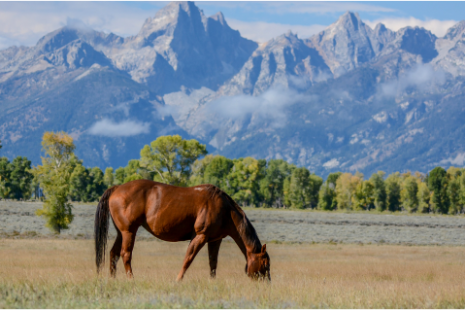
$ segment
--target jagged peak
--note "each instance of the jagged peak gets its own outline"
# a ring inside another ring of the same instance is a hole
[[[260,45],[258,49],[261,50],[268,50],[276,48],[281,48],[285,46],[294,46],[294,47],[300,44],[305,45],[305,44],[299,37],[298,39],[298,35],[289,30],[289,31],[266,42]]]
[[[222,25],[227,25],[227,23],[224,16],[222,12],[217,12],[217,13],[209,17],[210,18],[218,22]]]
[[[388,31],[390,31],[384,24],[380,23],[379,23],[375,26],[374,31],[377,33]]]
[[[465,28],[465,20],[462,20],[453,26],[448,29],[444,37],[444,39],[453,39],[458,35],[459,35],[464,32]]]
[[[357,32],[361,31],[362,32],[370,32],[373,30],[363,22],[360,17],[358,13],[350,12],[352,11],[348,11],[339,17],[337,21],[330,25],[324,30],[314,37],[318,37],[321,39],[326,38],[326,39],[334,37],[338,33],[342,31],[346,31],[348,30]]]
[[[44,36],[37,42],[36,47],[38,49],[45,52],[49,52],[54,49],[59,48],[79,38],[77,31],[78,30],[65,26],[49,33]]]
[[[362,24],[364,24],[360,17],[358,13],[354,12],[348,11],[339,17],[339,18],[336,22],[336,24],[340,24],[341,23],[345,24],[349,23],[355,26]]]
[[[425,27],[415,26],[407,26],[402,28],[397,31],[397,36],[403,37],[407,32],[413,32],[424,33],[428,35],[433,38],[437,38],[430,30],[423,28]]]
[[[153,33],[177,24],[178,19],[181,11],[185,12],[190,18],[194,14],[200,14],[200,18],[204,19],[203,13],[193,2],[189,1],[177,1],[175,2],[171,2],[167,5],[158,11],[153,18],[151,17],[146,19],[140,31],[139,32],[138,36],[146,37]]]

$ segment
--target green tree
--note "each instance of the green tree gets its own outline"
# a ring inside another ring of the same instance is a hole
[[[0,197],[12,199],[29,199],[32,194],[32,184],[33,176],[29,171],[31,168],[31,162],[25,157],[18,156],[10,163],[6,157],[0,158]]]
[[[290,207],[299,209],[315,207],[318,202],[318,192],[323,182],[321,178],[314,175],[311,175],[308,169],[304,167],[300,167],[293,170],[289,179],[289,181],[286,185],[288,186],[287,195],[285,198],[285,203],[289,205]]]
[[[263,206],[268,207],[274,206],[278,207],[282,207],[284,204],[284,185],[285,179],[289,177],[294,169],[296,169],[295,165],[290,164],[285,161],[281,159],[274,160],[274,159],[268,162],[264,173],[264,177],[260,181],[260,193],[263,200]]]
[[[347,210],[353,209],[353,198],[355,194],[358,184],[363,181],[363,175],[359,173],[353,175],[350,173],[342,173],[336,182],[336,197],[338,205],[338,209],[349,209]]]
[[[327,179],[320,189],[319,193],[319,197],[318,208],[322,210],[333,210],[337,209],[336,188],[336,183],[338,178],[343,173],[339,172],[329,174]]]
[[[114,169],[110,167],[109,167],[105,169],[104,177],[103,178],[103,182],[106,188],[109,188],[113,186],[114,184],[114,178],[115,180],[113,173]]]
[[[400,209],[401,203],[401,179],[400,174],[399,172],[395,172],[387,177],[385,182],[386,186],[387,202],[387,209],[392,212],[401,210]]]
[[[17,156],[11,164],[11,183],[12,189],[10,197],[16,199],[29,199],[32,194],[32,185],[33,175],[29,172],[31,168],[31,161],[25,157]]]
[[[42,158],[42,165],[35,166],[31,171],[34,176],[39,182],[45,193],[46,199],[42,209],[37,210],[36,214],[45,217],[47,221],[47,227],[58,233],[63,229],[67,229],[73,219],[72,206],[68,201],[70,186],[70,180],[73,169],[72,161],[71,160],[74,156],[73,152],[75,148],[72,137],[63,132],[56,133],[52,132],[45,132],[42,141],[42,146],[46,156]]]
[[[447,172],[441,167],[435,167],[430,173],[428,177],[428,186],[432,194],[432,199],[431,203],[433,211],[437,213],[447,213],[449,209],[449,201],[447,193],[448,182],[447,181]]]
[[[353,209],[358,210],[369,210],[374,207],[374,185],[368,180],[363,180],[358,183],[355,190],[355,194],[353,196]]]
[[[418,190],[417,194],[418,200],[418,212],[425,213],[429,213],[430,211],[430,191],[426,183],[421,181],[417,180],[418,186]]]
[[[458,180],[460,184],[459,198],[459,202],[462,207],[461,213],[465,212],[465,170],[463,167],[461,170],[461,174],[458,178]]]
[[[82,161],[77,160],[76,158],[71,158],[71,165],[73,166],[71,176],[69,181],[70,185],[69,197],[73,201],[77,201],[88,202],[90,201],[89,192],[89,186],[91,182],[91,179],[89,175],[89,171],[82,165]]]
[[[381,171],[377,171],[379,172],[373,174],[370,178],[370,181],[373,185],[373,192],[374,204],[375,208],[379,211],[384,211],[386,208],[386,202],[387,196],[386,191],[386,187],[384,179],[385,172]]]
[[[448,181],[447,192],[450,204],[448,214],[457,214],[462,212],[463,206],[461,196],[461,181],[462,169],[455,167],[450,167],[447,171],[447,177]]]
[[[10,198],[10,194],[12,189],[11,182],[11,166],[9,160],[5,157],[1,157],[0,160],[0,197],[3,198]]]
[[[231,187],[228,183],[228,179],[227,177],[230,171],[234,164],[233,161],[223,156],[216,155],[212,159],[209,164],[205,167],[203,179],[203,183],[215,185],[224,190],[227,190]]]
[[[140,168],[140,164],[139,160],[130,160],[127,165],[124,169],[124,181],[122,182],[126,183],[135,180],[143,179],[142,175],[139,172]]]
[[[155,172],[154,179],[165,183],[176,185],[186,185],[191,171],[191,166],[199,157],[207,154],[206,146],[193,139],[191,140],[184,140],[178,135],[172,136],[163,136],[158,138],[149,145],[145,145],[141,152],[140,166],[145,168],[151,172]]]
[[[102,171],[99,167],[95,167],[90,169],[89,174],[91,180],[89,192],[89,201],[95,201],[95,202],[99,201],[101,197],[106,189],[106,187],[104,183],[104,176]]]
[[[205,171],[206,167],[210,164],[214,157],[219,155],[206,155],[204,158],[195,160],[193,164],[191,166],[191,173],[189,178],[189,182],[188,182],[190,186],[194,186],[202,184],[206,184],[205,180],[204,179]]]
[[[114,176],[115,185],[119,185],[124,184],[125,174],[125,169],[122,167],[120,167],[115,170],[115,178]]]
[[[233,159],[233,166],[228,174],[226,182],[228,182],[230,186],[225,190],[230,196],[240,204],[244,206],[257,206],[261,199],[259,189],[259,183],[264,173],[263,169],[266,165],[266,160],[257,160],[251,157]]]
[[[403,179],[402,183],[401,192],[401,197],[402,207],[407,211],[411,213],[415,212],[419,209],[418,190],[418,184],[417,179],[413,176],[407,173]]]
[[[319,196],[318,209],[323,210],[334,210],[333,207],[333,200],[335,200],[335,189],[333,188],[325,182],[321,187],[319,192]]]

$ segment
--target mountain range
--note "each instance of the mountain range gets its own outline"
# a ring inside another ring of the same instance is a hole
[[[463,166],[465,162],[464,128],[465,110],[465,21],[460,22],[448,30],[444,37],[439,38],[424,28],[407,27],[394,32],[380,23],[373,29],[363,22],[357,13],[347,12],[323,31],[309,38],[301,38],[289,32],[262,44],[243,38],[238,31],[231,29],[222,13],[207,17],[193,2],[172,2],[145,21],[137,36],[125,37],[96,31],[80,24],[69,25],[47,34],[31,47],[11,47],[0,51],[0,139],[3,145],[0,155],[12,158],[18,155],[26,156],[36,163],[40,162],[41,138],[44,131],[63,130],[71,134],[77,146],[76,152],[86,166],[125,166],[129,159],[139,158],[140,149],[161,135],[179,134],[186,138],[194,138],[206,144],[210,152],[233,158],[249,156],[268,159],[281,158],[324,176],[333,171],[359,171],[368,175],[379,170],[388,172],[414,170],[425,172],[436,166]]]

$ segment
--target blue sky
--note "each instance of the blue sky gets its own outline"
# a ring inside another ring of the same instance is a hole
[[[373,27],[377,22],[383,22],[389,28],[396,30],[406,26],[422,26],[441,37],[448,28],[465,17],[465,2],[365,2],[195,2],[207,16],[222,11],[231,27],[240,31],[243,36],[260,42],[264,42],[289,30],[295,32],[302,37],[307,37],[317,33],[332,23],[347,10],[357,12],[366,23]],[[47,33],[67,24],[71,20],[79,20],[96,30],[110,32],[125,36],[136,34],[146,18],[153,15],[168,2],[0,2],[0,49],[13,45],[34,45],[40,37]]]

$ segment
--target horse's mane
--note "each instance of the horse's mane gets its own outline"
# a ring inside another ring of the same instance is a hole
[[[251,250],[255,253],[260,252],[262,246],[257,234],[253,226],[247,217],[245,213],[235,201],[225,192],[217,187],[213,185],[209,185],[208,190],[212,198],[219,197],[226,203],[230,206],[233,221],[237,229],[245,244],[246,244],[253,249]]]

